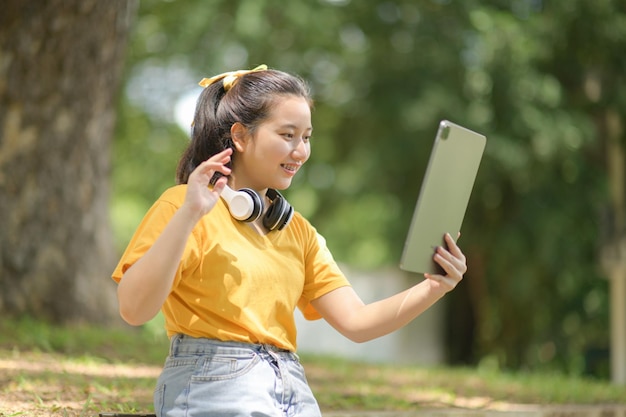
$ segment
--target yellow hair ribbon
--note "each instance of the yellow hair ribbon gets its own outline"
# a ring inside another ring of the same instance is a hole
[[[247,74],[252,72],[263,71],[268,69],[267,65],[263,64],[251,70],[241,70],[228,72],[217,75],[210,78],[203,78],[199,83],[200,86],[205,88],[214,83],[222,79],[223,79],[223,85],[226,92],[230,90],[236,83],[240,77]]]

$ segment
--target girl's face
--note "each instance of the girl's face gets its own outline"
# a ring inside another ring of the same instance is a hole
[[[234,132],[233,139],[237,152],[233,164],[234,187],[238,189],[246,187],[262,192],[268,188],[283,190],[290,186],[292,179],[303,164],[308,160],[311,151],[309,139],[312,133],[311,114],[309,105],[304,98],[296,96],[279,96],[268,118],[258,126],[252,134],[242,126],[239,134]]]

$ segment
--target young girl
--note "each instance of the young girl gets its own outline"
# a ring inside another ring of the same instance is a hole
[[[262,66],[249,71],[230,72],[200,81],[204,89],[197,102],[191,142],[181,159],[177,171],[177,185],[165,191],[144,217],[112,276],[118,283],[120,314],[130,325],[142,325],[162,310],[171,348],[155,390],[154,403],[157,416],[321,416],[297,356],[294,311],[298,306],[307,319],[323,318],[342,334],[356,342],[365,342],[403,327],[456,286],[466,271],[465,257],[451,236],[444,237],[448,248],[438,248],[434,258],[447,275],[425,275],[425,280],[404,292],[365,306],[335,263],[323,239],[306,219],[294,210],[278,191],[289,187],[294,176],[311,155],[311,100],[306,84],[298,77]]]

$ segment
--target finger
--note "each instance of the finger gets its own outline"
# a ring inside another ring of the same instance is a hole
[[[227,183],[227,178],[225,177],[220,177],[215,183],[212,188],[213,192],[217,193],[219,196],[222,193]]]
[[[437,282],[441,283],[443,280],[443,276],[438,274],[424,273],[424,277],[427,279]]]
[[[425,273],[424,276],[425,278],[438,283],[440,285],[446,288],[446,292],[451,290],[455,288],[460,281],[460,279],[456,279],[449,277],[445,277],[441,275],[437,274],[433,274]]]
[[[207,160],[198,166],[197,171],[205,174],[210,173],[212,176],[215,172],[219,172],[225,175],[230,175],[231,169],[224,164],[225,163],[212,161]]]
[[[450,272],[455,270],[450,260],[446,259],[446,258],[443,253],[440,252],[442,248],[440,248],[436,254],[434,256],[434,261],[447,273],[445,274],[450,274]]]
[[[463,253],[455,241],[451,236],[449,233],[446,233],[444,237],[445,240],[448,248],[448,251],[456,257],[465,261]],[[460,232],[459,235],[460,237]]]
[[[460,259],[454,256],[449,252],[440,246],[434,256],[434,261],[440,265],[444,270],[446,274],[456,279],[460,279],[467,269],[464,259]]]
[[[212,186],[211,182],[216,172],[220,172],[224,176],[230,175],[230,169],[226,167],[221,164],[216,164],[207,162],[198,166],[190,175],[187,183],[191,185],[191,184],[195,183],[204,187]]]
[[[197,169],[201,167],[205,168],[207,165],[216,164],[224,165],[229,163],[231,159],[232,149],[228,148],[223,151],[211,156],[204,161],[198,165]]]
[[[441,278],[439,275],[427,273],[425,273],[423,274],[426,279],[429,279],[435,281],[440,281],[440,277]]]
[[[217,158],[221,158],[225,156],[229,156],[232,155],[233,151],[233,149],[231,148],[224,149],[224,150],[213,155],[209,158],[207,159]]]
[[[209,158],[207,159],[209,160],[213,160],[225,163],[227,163],[230,161],[232,153],[232,148],[228,148],[223,151],[216,154]]]
[[[230,161],[230,155],[223,155],[218,158],[217,154],[198,165],[198,167],[194,170],[203,174],[209,174],[212,176],[214,172],[218,171],[225,175],[229,175],[231,170],[226,166]]]
[[[459,249],[459,255],[455,255],[441,247],[437,249],[437,254],[441,256],[443,260],[445,260],[448,264],[462,275],[467,271],[466,258]],[[446,270],[446,272],[451,273],[450,271]]]
[[[449,234],[451,233],[445,233],[444,238],[445,241],[448,246],[449,250],[450,249],[457,246],[455,239]]]
[[[230,162],[232,153],[232,150],[233,149],[229,148],[225,150],[210,157],[206,159],[203,163],[209,162],[210,163],[215,163],[226,164]]]

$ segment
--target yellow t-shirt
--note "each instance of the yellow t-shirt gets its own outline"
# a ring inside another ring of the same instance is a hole
[[[232,218],[225,203],[221,199],[212,210],[199,221],[188,240],[176,274],[172,289],[162,308],[168,335],[181,333],[194,337],[204,337],[222,340],[269,344],[292,351],[296,349],[295,307],[299,307],[307,319],[313,320],[321,317],[310,304],[311,301],[333,290],[350,284],[333,259],[323,239],[308,221],[296,212],[288,226],[280,231],[273,231],[263,236],[248,225]],[[136,231],[112,276],[119,283],[126,270],[150,248],[184,200],[187,185],[179,185],[166,190],[147,213]]]

